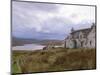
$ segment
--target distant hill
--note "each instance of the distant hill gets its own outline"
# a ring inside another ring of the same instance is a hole
[[[33,39],[28,39],[20,38],[12,37],[12,46],[14,46],[26,44],[31,44],[37,42],[37,40]]]
[[[32,39],[28,39],[22,38],[12,37],[12,46],[18,46],[26,44],[35,44],[33,43],[37,44],[46,45],[50,44],[57,45],[61,45],[62,44],[62,40],[47,40],[49,39],[44,40]]]

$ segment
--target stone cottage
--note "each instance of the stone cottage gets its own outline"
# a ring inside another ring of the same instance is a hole
[[[65,38],[64,43],[64,47],[67,48],[95,48],[96,46],[95,47],[96,43],[96,39],[95,41],[96,37],[96,25],[93,23],[91,27],[92,28],[82,29],[78,30],[74,30],[72,27],[71,32],[67,38]]]

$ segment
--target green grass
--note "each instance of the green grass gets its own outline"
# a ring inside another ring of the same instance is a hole
[[[96,60],[95,49],[72,49],[60,48],[56,48],[54,49],[46,50],[30,51],[13,51],[12,59],[14,63],[15,60],[18,64],[19,65],[12,64],[13,73],[20,73],[35,72],[53,71],[57,71],[70,70],[78,70],[82,69],[80,70],[89,69],[95,69],[96,67]],[[18,68],[19,66],[20,68],[20,69]]]
[[[17,64],[13,64],[13,65],[12,69],[13,73],[21,73],[21,69],[17,67],[19,66]]]

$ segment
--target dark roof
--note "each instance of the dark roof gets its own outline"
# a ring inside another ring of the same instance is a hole
[[[91,28],[86,28],[88,29],[82,29],[71,32],[72,35],[78,32],[81,32],[85,34],[83,35],[88,35],[88,34],[91,30]]]

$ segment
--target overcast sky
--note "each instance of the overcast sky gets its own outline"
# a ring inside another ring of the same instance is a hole
[[[72,27],[77,30],[77,29],[81,29],[91,27],[91,25],[94,21],[95,23],[95,7],[87,6],[68,5],[54,4],[35,3],[25,2],[19,2],[13,1],[12,6],[12,30],[13,36],[24,38],[28,38],[43,39],[63,39],[69,34]]]

